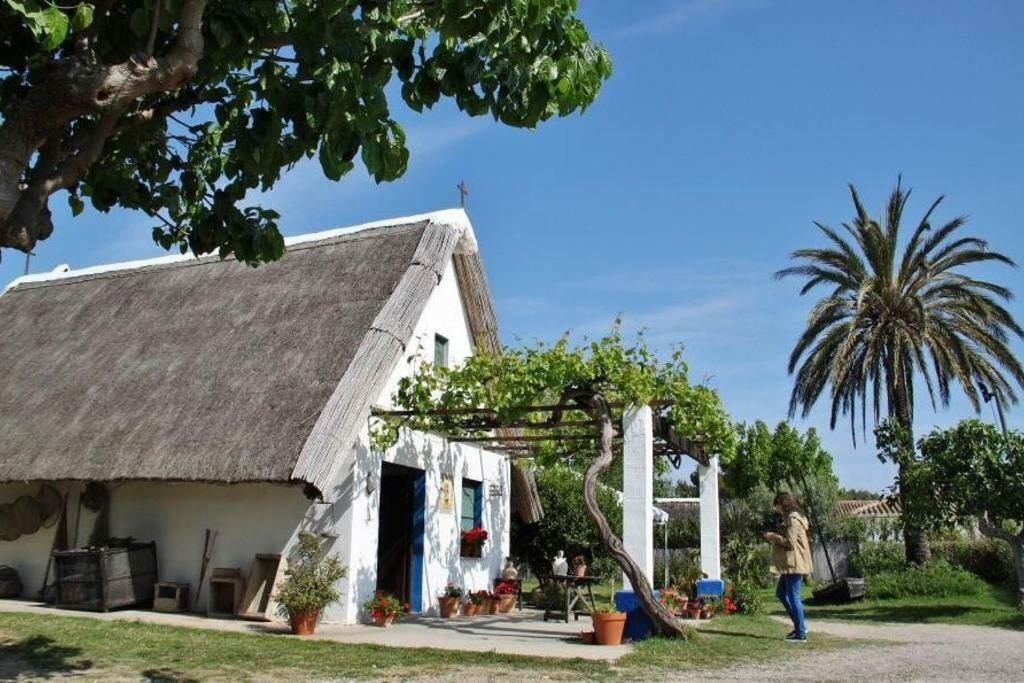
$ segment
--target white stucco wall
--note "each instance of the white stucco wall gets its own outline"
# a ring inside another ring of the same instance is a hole
[[[132,537],[140,541],[156,541],[159,580],[190,583],[194,594],[199,582],[199,572],[206,528],[218,532],[206,578],[214,567],[235,567],[246,577],[256,553],[285,553],[301,528],[317,526],[316,517],[321,512],[303,496],[301,487],[266,484],[223,485],[161,482],[115,482],[107,485],[110,492],[110,535],[116,537]],[[10,542],[0,542],[0,563],[14,566],[21,576],[25,597],[35,597],[41,587],[56,526]],[[56,483],[62,493],[69,492],[68,517],[69,544],[75,545],[75,530],[78,526],[78,545],[86,545],[96,516],[83,508],[81,523],[77,525],[78,499],[84,485],[77,483]],[[37,485],[0,485],[0,501],[7,502],[24,493],[35,493]],[[208,587],[204,586],[198,609],[205,610]]]
[[[450,580],[472,591],[492,588],[492,579],[500,575],[510,544],[509,462],[501,455],[463,444],[451,444],[438,437],[417,432],[405,431],[397,445],[383,454],[368,449],[368,435],[364,433],[345,478],[356,485],[344,488],[352,491],[351,505],[346,506],[344,516],[352,523],[351,532],[343,526],[343,535],[353,541],[348,557],[349,575],[342,604],[329,618],[347,623],[365,619],[361,604],[371,597],[376,588],[381,465],[384,461],[425,471],[425,534],[421,606],[424,613],[436,613],[438,594]],[[490,533],[480,558],[460,558],[460,527],[462,478],[481,481],[483,494],[483,527]],[[453,477],[455,508],[450,512],[441,512],[439,505],[443,478],[447,476]]]

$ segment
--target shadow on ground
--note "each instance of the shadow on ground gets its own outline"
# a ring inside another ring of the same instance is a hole
[[[965,605],[889,605],[873,603],[866,603],[856,607],[808,606],[807,614],[809,619],[814,619],[903,623],[917,623],[928,622],[933,623],[962,621],[966,624],[975,623],[969,618],[971,614],[982,614],[992,611],[987,609]],[[987,621],[982,625],[1024,630],[1024,613],[1019,614],[1008,614],[1005,618]]]
[[[92,667],[91,660],[75,660],[83,652],[80,648],[57,645],[53,639],[42,636],[34,636],[22,640],[0,643],[0,681],[10,681],[24,679],[43,679],[68,676],[86,671]]]
[[[199,679],[185,675],[181,672],[170,669],[166,668],[155,668],[146,670],[141,672],[142,678],[150,683],[199,683]]]

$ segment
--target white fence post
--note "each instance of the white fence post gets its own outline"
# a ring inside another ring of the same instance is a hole
[[[700,508],[700,548],[701,570],[711,579],[721,579],[720,548],[719,518],[718,467],[719,460],[717,455],[711,455],[709,459],[709,466],[698,465]]]
[[[653,582],[654,552],[653,519],[653,418],[650,406],[628,407],[623,416],[624,443],[623,448],[623,541],[625,550],[639,566],[648,580]],[[631,587],[628,577],[623,574],[623,584]]]

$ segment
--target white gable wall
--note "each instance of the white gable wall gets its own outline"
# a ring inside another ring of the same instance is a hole
[[[328,614],[332,620],[351,622],[361,619],[363,602],[373,595],[376,585],[377,535],[381,463],[388,462],[426,471],[425,561],[421,604],[425,612],[436,613],[437,595],[449,579],[473,591],[491,588],[491,580],[499,575],[509,550],[510,502],[509,463],[504,456],[465,444],[449,444],[438,437],[415,432],[403,432],[400,443],[383,454],[371,452],[368,427],[360,432],[353,459],[343,467],[333,492],[339,496],[350,496],[351,503],[339,512],[338,533],[352,542],[347,557],[349,572],[342,604]],[[435,333],[448,338],[450,365],[457,365],[473,353],[473,341],[453,266],[450,261],[416,326],[407,349],[375,405],[387,407],[400,379],[410,374],[421,361],[433,362]],[[490,535],[480,559],[459,558],[459,525],[462,478],[482,481],[484,498],[483,522]],[[453,478],[455,511],[442,514],[437,506],[444,476]]]

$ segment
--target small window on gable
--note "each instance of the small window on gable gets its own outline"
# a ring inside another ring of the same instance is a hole
[[[435,334],[434,341],[434,366],[447,367],[449,362],[449,340],[445,337],[439,334]]]

